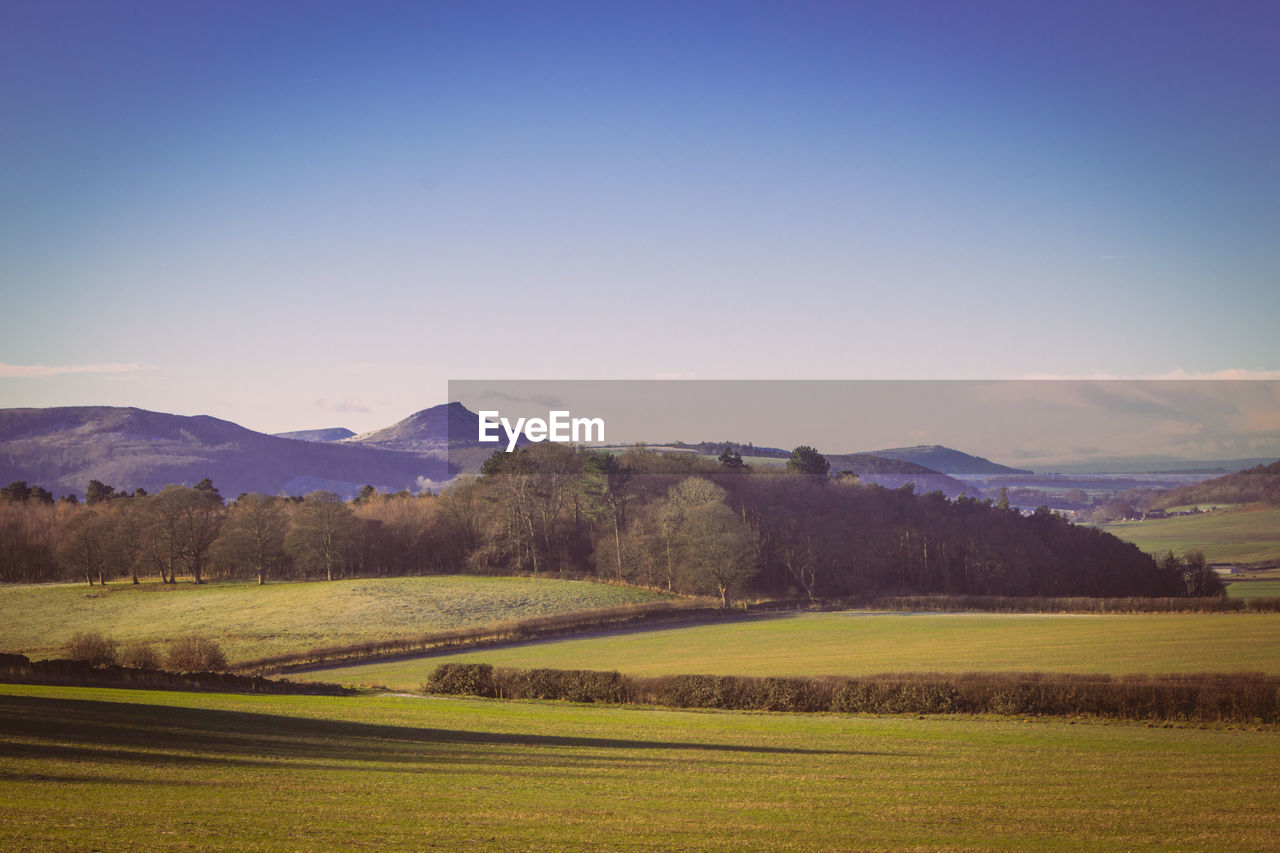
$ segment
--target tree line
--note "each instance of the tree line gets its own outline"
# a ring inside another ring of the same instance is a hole
[[[211,482],[167,487],[158,494],[129,493],[95,482],[79,505],[21,495],[27,484],[12,484],[0,496],[0,581],[86,580],[90,584],[152,575],[173,584],[180,576],[201,584],[206,578],[289,579],[469,572],[588,575],[685,593],[716,595],[724,604],[743,594],[817,599],[878,593],[1075,596],[1188,595],[1185,566],[1153,558],[1097,529],[1075,526],[1043,507],[1029,517],[1001,502],[865,484],[848,472],[831,473],[826,459],[811,448],[798,447],[785,467],[753,470],[728,448],[718,461],[692,453],[658,453],[640,446],[615,454],[545,443],[490,457],[477,477],[458,481],[438,494],[380,494],[369,485],[351,502],[324,491],[297,498],[246,494],[226,502]],[[1197,572],[1196,592],[1205,592]]]

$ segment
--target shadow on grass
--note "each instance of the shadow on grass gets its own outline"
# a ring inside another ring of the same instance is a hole
[[[125,702],[24,696],[0,696],[0,758],[197,766],[258,765],[332,769],[339,762],[388,764],[379,770],[440,771],[471,765],[538,767],[611,767],[661,763],[669,758],[661,752],[695,751],[726,754],[720,761],[729,763],[732,754],[779,755],[857,755],[890,754],[751,745],[506,733],[362,723],[226,710],[185,708]]]
[[[116,775],[43,772],[13,772],[0,769],[0,784],[10,783],[63,784],[86,784],[90,785],[111,784],[138,784],[139,779]],[[188,779],[167,779],[165,785],[197,786],[201,783]],[[5,754],[0,750],[0,755]]]

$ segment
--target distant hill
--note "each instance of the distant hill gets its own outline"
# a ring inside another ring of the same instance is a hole
[[[862,480],[895,489],[910,482],[918,493],[941,491],[949,497],[965,494],[978,497],[982,490],[952,477],[911,461],[884,457],[878,454],[856,453],[852,454],[823,454],[830,464],[832,472],[852,471]],[[778,448],[745,445],[734,442],[703,442],[696,444],[678,442],[667,446],[717,457],[727,446],[744,456],[779,460],[779,464],[790,456],[791,451]]]
[[[418,411],[389,427],[343,439],[344,444],[420,453],[442,453],[447,450],[458,450],[475,447],[486,448],[490,451],[506,448],[506,438],[499,444],[481,444],[478,440],[479,416],[460,403],[453,402]],[[530,442],[522,435],[517,442],[521,447]]]
[[[428,481],[439,482],[449,478],[444,458],[341,443],[309,442],[267,435],[209,416],[188,417],[129,408],[99,407],[63,407],[53,409],[0,409],[0,482],[22,479],[60,494],[70,492],[83,495],[88,482],[94,478],[117,488],[155,491],[170,483],[191,485],[208,476],[226,496],[252,491],[274,494],[302,494],[320,488],[352,497],[364,483],[373,484],[383,491],[420,490]]]
[[[911,462],[931,470],[946,474],[960,476],[1027,475],[1034,473],[1029,470],[1014,468],[993,462],[986,458],[973,455],[940,445],[922,445],[918,446],[894,448],[870,452],[875,456]]]
[[[276,433],[272,435],[276,437],[315,442],[334,442],[357,435],[353,431],[342,427],[335,428],[326,428]]]
[[[831,454],[826,456],[833,472],[850,471],[858,475],[861,480],[890,488],[897,488],[912,482],[917,493],[939,491],[952,498],[964,493],[973,497],[981,496],[982,490],[948,475],[909,461],[886,458],[875,454],[858,453],[854,454]]]
[[[1263,503],[1280,507],[1280,460],[1267,465],[1260,465],[1235,473],[1167,491],[1159,495],[1151,504],[1151,508],[1160,509],[1191,504],[1212,503],[1230,504],[1235,503]]]

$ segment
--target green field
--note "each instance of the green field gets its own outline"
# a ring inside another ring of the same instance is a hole
[[[1246,599],[1266,597],[1280,597],[1280,580],[1252,580],[1248,581],[1227,582],[1227,593],[1229,597]]]
[[[436,665],[445,662],[486,662],[506,667],[610,670],[639,675],[702,673],[729,675],[857,675],[890,672],[949,672],[1031,670],[1082,673],[1266,672],[1280,675],[1280,614],[1160,614],[1138,615],[981,614],[907,614],[847,612],[761,618],[752,621],[643,631],[538,642],[452,655],[376,663],[289,676],[411,690],[420,688]]]
[[[1133,542],[1146,553],[1160,554],[1172,550],[1180,555],[1191,549],[1201,549],[1210,562],[1236,562],[1247,563],[1280,561],[1280,507],[1256,510],[1246,509],[1162,519],[1104,524],[1101,528],[1124,540]]]
[[[1280,836],[1280,741],[1275,730],[1074,724],[1068,721],[719,713],[410,697],[271,697],[0,685],[0,837],[6,850],[300,850],[365,848],[374,850],[935,849],[1269,849]]]
[[[99,631],[120,642],[143,641],[160,643],[185,634],[200,634],[218,640],[230,661],[302,651],[319,646],[415,637],[425,632],[661,599],[661,594],[635,588],[586,582],[503,577],[437,576],[285,583],[220,582],[198,586],[184,582],[175,585],[114,583],[106,587],[68,584],[0,585],[0,651],[25,653],[32,657],[57,657],[72,634],[78,631]]]

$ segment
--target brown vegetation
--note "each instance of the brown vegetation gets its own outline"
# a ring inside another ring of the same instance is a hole
[[[227,668],[226,658],[220,647],[214,640],[194,635],[177,639],[171,643],[167,656],[168,669],[178,672],[207,672],[220,671]]]
[[[860,605],[873,610],[938,612],[977,611],[982,612],[1095,613],[1275,612],[1280,612],[1280,598],[1237,599],[1221,597],[1116,597],[1112,598],[1090,597],[1050,597],[1038,596],[1024,597],[957,595],[930,595],[926,596],[882,596],[863,601]]]
[[[117,657],[117,643],[99,633],[93,632],[78,632],[72,636],[66,647],[66,655],[69,660],[83,661],[93,665],[107,665],[116,663]]]
[[[472,695],[508,699],[555,699],[580,702],[631,703],[683,708],[768,711],[922,714],[1082,715],[1140,720],[1219,721],[1254,723],[1280,723],[1280,677],[1257,674],[1140,675],[1120,676],[1049,673],[888,674],[853,678],[757,678],[706,675],[628,676],[615,672],[496,669],[487,664],[443,664],[436,669],[423,692]]]
[[[69,660],[30,661],[25,655],[0,654],[0,682],[15,683],[198,691],[212,692],[329,695],[348,695],[356,691],[336,685],[314,682],[296,683],[284,680],[206,671],[175,673],[161,670],[113,665],[96,666],[89,661]]]

